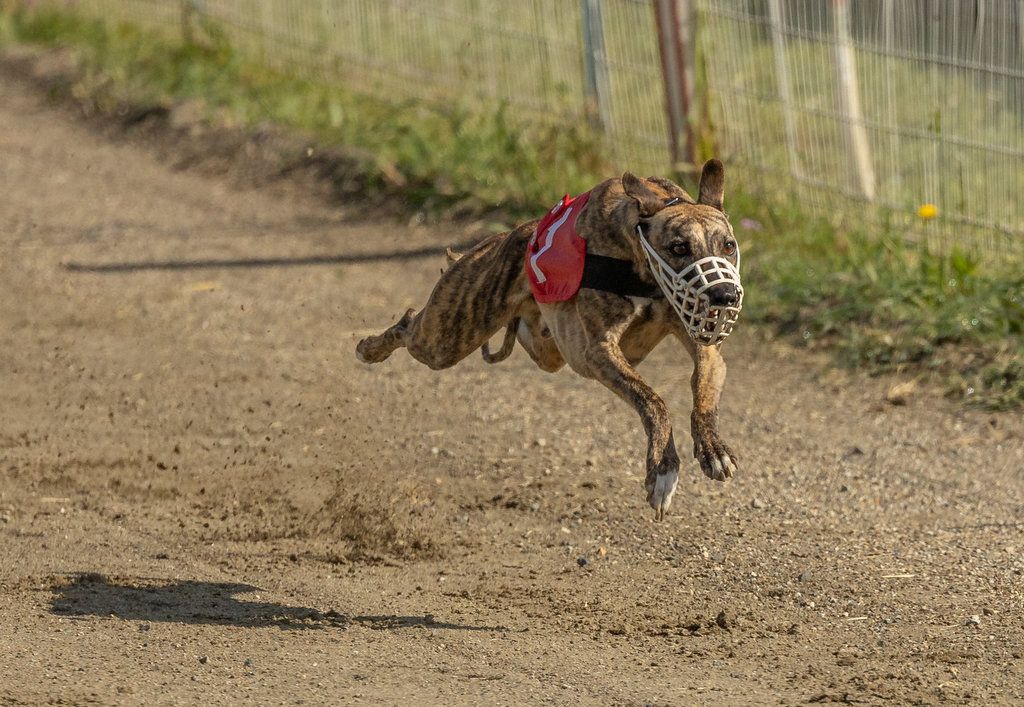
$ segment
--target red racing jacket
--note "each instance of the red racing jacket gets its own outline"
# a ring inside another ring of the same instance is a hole
[[[534,297],[540,304],[571,300],[580,288],[583,277],[586,258],[586,240],[580,237],[576,230],[576,221],[590,197],[590,191],[573,198],[566,194],[561,201],[552,208],[539,223],[528,245],[526,256],[526,270]]]

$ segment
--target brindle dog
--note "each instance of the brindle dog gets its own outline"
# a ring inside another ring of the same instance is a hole
[[[664,337],[672,333],[693,358],[691,431],[694,454],[706,476],[722,482],[736,471],[736,456],[719,435],[718,407],[727,369],[718,347],[694,344],[667,299],[624,296],[582,287],[572,300],[540,305],[533,298],[525,271],[525,254],[537,221],[521,225],[513,231],[488,238],[460,257],[450,253],[448,266],[421,312],[410,309],[384,333],[361,340],[355,353],[363,362],[378,363],[403,345],[414,358],[435,370],[452,366],[479,348],[490,363],[509,356],[517,340],[541,369],[553,373],[567,363],[579,375],[599,381],[636,409],[648,436],[646,488],[648,501],[660,520],[669,505],[677,483],[680,465],[666,404],[634,369]],[[587,240],[587,252],[632,261],[636,276],[653,285],[654,281],[636,232],[638,224],[655,250],[678,272],[700,259],[714,254],[736,263],[737,247],[731,226],[723,210],[724,168],[717,159],[703,165],[697,201],[669,179],[653,177],[645,180],[629,173],[596,185],[577,222],[577,232]],[[737,296],[732,286],[720,286],[708,292],[713,304],[732,304]],[[505,340],[500,352],[490,353],[486,342],[505,326]]]

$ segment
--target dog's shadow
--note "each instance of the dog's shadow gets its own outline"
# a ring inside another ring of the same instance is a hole
[[[259,588],[247,584],[117,577],[86,573],[59,578],[51,587],[54,596],[51,607],[53,613],[63,616],[86,616],[113,617],[134,621],[224,625],[249,628],[272,627],[294,630],[344,628],[356,623],[380,630],[414,627],[474,631],[509,631],[505,627],[455,624],[435,620],[432,615],[410,615],[350,616],[335,611],[285,605],[271,602],[239,600],[234,595],[261,592]]]

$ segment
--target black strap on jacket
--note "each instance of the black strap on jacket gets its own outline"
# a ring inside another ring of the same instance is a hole
[[[646,283],[638,277],[631,261],[588,253],[585,254],[584,270],[580,287],[604,291],[622,296],[633,296],[653,299],[664,298],[664,294],[658,285]],[[681,201],[680,196],[665,200],[664,206],[668,207]]]
[[[654,299],[665,297],[658,285],[646,283],[638,277],[631,261],[593,254],[586,253],[582,279],[580,287],[604,291],[623,296],[634,296]]]

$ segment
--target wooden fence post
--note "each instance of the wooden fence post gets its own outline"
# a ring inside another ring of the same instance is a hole
[[[195,38],[193,25],[196,8],[193,0],[180,0],[180,17],[181,21],[182,37],[184,44],[192,46],[195,42]]]
[[[670,151],[674,168],[686,172],[696,171],[697,149],[693,121],[695,71],[695,9],[693,0],[656,0],[656,15],[663,82],[665,91]]]
[[[609,131],[612,127],[611,102],[607,65],[607,56],[604,38],[604,27],[600,0],[582,0],[581,9],[585,80],[586,84],[586,111],[589,119],[594,127],[599,130]]]

